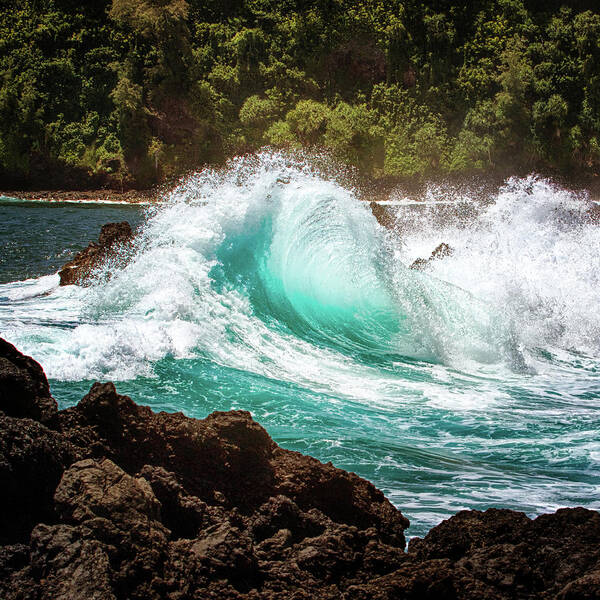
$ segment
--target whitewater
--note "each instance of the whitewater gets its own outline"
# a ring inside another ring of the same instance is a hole
[[[411,519],[410,535],[419,535],[461,508],[509,507],[534,515],[568,505],[600,509],[600,232],[589,198],[535,177],[509,179],[494,195],[429,187],[430,205],[393,209],[394,229],[382,228],[358,191],[302,160],[267,152],[189,176],[164,197],[164,203],[144,209],[136,242],[125,265],[109,264],[97,272],[90,287],[59,287],[56,273],[0,284],[0,334],[43,365],[61,408],[76,403],[95,380],[115,380],[119,391],[156,410],[180,411],[196,417],[231,408],[249,410],[281,446],[304,452],[370,479]],[[441,242],[451,245],[452,255],[430,262],[423,271],[408,268],[416,258],[427,258]],[[23,237],[31,234],[16,202],[6,209],[23,227]],[[447,210],[435,205],[440,200],[452,202]],[[90,225],[89,241],[99,232]]]

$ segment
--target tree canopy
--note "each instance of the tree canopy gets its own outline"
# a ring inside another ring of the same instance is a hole
[[[57,185],[62,186],[122,185],[145,187],[201,166],[268,145],[287,148],[317,147],[375,177],[423,177],[440,173],[464,173],[500,169],[538,169],[566,173],[596,174],[600,167],[600,14],[592,1],[480,0],[464,4],[451,0],[278,0],[95,0],[86,4],[68,0],[3,0],[0,15],[0,181],[5,186]]]

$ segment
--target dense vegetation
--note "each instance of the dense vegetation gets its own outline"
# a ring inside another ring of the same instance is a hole
[[[593,1],[484,0],[462,3],[455,0],[145,0],[15,0],[2,2],[0,23],[0,185],[132,185],[144,187],[196,167],[268,145],[289,148],[317,146],[372,175],[408,177],[504,168],[539,169],[594,174],[600,166],[600,11]]]

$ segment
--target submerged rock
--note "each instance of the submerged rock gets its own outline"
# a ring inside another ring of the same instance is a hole
[[[88,247],[81,251],[59,271],[60,282],[61,286],[78,284],[83,285],[87,283],[94,270],[104,264],[108,259],[117,257],[123,249],[131,245],[133,234],[130,224],[125,221],[118,223],[109,223],[102,226],[98,242],[91,242]]]
[[[298,453],[281,449],[246,411],[217,412],[200,421],[177,413],[156,413],[117,393],[113,383],[95,384],[77,406],[56,413],[45,425],[35,420],[37,400],[51,398],[42,368],[5,342],[0,347],[12,366],[3,372],[2,390],[13,394],[0,415],[0,479],[2,506],[0,513],[0,598],[108,599],[173,599],[197,598],[232,599],[428,599],[597,598],[600,593],[600,513],[581,509],[566,509],[534,519],[510,510],[464,511],[437,526],[425,538],[412,540],[405,554],[406,519],[372,484],[352,474]]]

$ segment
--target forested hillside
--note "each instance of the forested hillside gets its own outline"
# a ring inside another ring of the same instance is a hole
[[[375,177],[412,177],[504,169],[527,170],[537,169],[574,174],[594,174],[600,168],[600,10],[593,1],[514,0],[436,1],[332,0],[36,0],[2,1],[0,24],[0,186],[85,186],[146,187],[194,168],[268,145],[285,148],[317,147]]]

